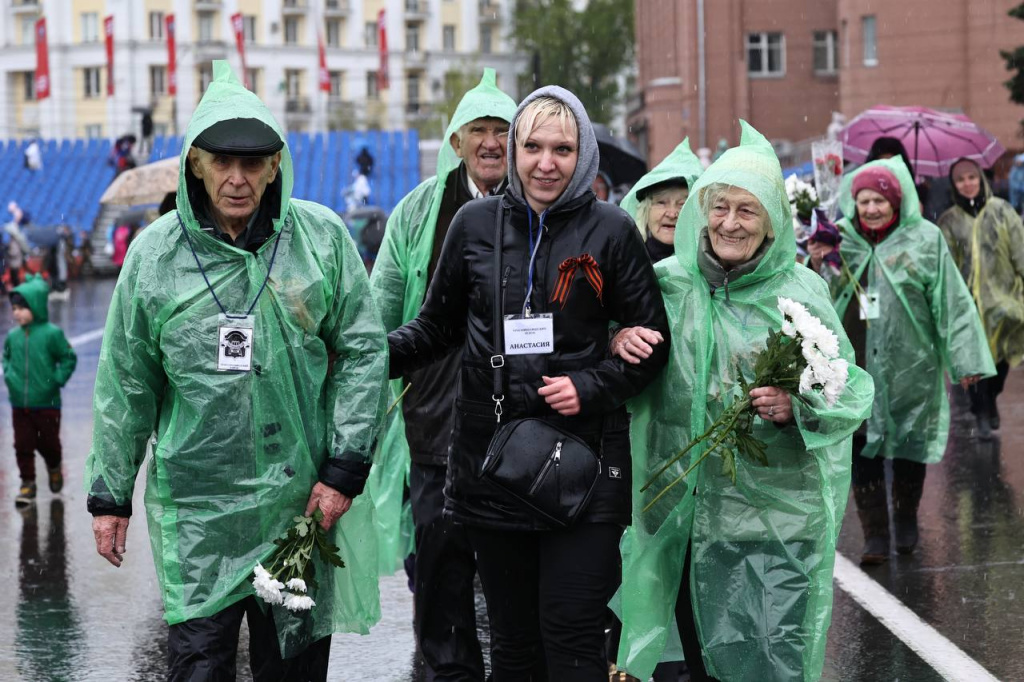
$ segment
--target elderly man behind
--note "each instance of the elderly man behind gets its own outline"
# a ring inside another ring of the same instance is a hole
[[[442,518],[452,408],[457,390],[461,352],[454,351],[435,363],[396,382],[396,397],[406,383],[409,387],[401,406],[404,420],[395,418],[384,441],[393,490],[408,471],[411,503],[415,530],[415,626],[418,644],[436,680],[483,680],[483,659],[477,638],[473,591],[475,560],[463,528]],[[393,211],[371,278],[371,286],[389,332],[416,317],[435,269],[449,225],[460,208],[471,200],[503,191],[507,172],[506,148],[509,125],[516,108],[515,102],[496,87],[494,69],[486,69],[480,83],[463,97],[445,134],[449,142],[439,153],[436,176],[422,182]],[[391,500],[398,500],[398,491],[392,490]]]
[[[168,624],[170,680],[234,680],[239,626],[244,615],[249,620],[251,667],[255,680],[325,680],[332,632],[366,631],[379,616],[372,504],[361,494],[386,397],[387,354],[383,327],[368,294],[368,278],[355,248],[336,214],[321,205],[292,199],[293,168],[282,131],[264,104],[238,82],[225,62],[214,62],[215,77],[190,121],[182,154],[177,209],[160,218],[132,244],[111,303],[98,370],[94,402],[94,436],[85,477],[98,552],[115,566],[121,565],[135,479],[153,435],[145,495],[151,541]],[[292,525],[293,516],[319,508],[347,566],[338,572],[318,563],[312,612],[301,617],[256,600],[250,583],[252,568],[275,549],[272,541]]]

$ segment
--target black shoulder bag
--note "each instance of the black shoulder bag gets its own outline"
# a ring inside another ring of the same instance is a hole
[[[500,426],[490,442],[480,475],[526,507],[536,516],[556,527],[564,528],[572,525],[587,506],[602,469],[600,459],[587,444],[576,436],[539,418],[524,418],[510,421]],[[500,204],[497,209],[494,250],[495,256],[494,272],[493,331],[494,354],[491,358],[493,373],[493,396],[497,421],[501,424],[503,389],[504,348],[503,343],[503,312],[500,281],[502,269],[503,211]]]

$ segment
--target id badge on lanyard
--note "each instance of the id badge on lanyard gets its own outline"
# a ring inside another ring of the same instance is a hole
[[[880,318],[880,305],[878,292],[868,290],[858,295],[859,303],[859,320],[874,320]]]
[[[251,315],[231,315],[219,314],[216,365],[217,371],[251,371],[254,348],[254,329],[255,317]]]
[[[505,355],[547,354],[553,352],[553,316],[548,314],[526,315],[505,315],[504,322]]]

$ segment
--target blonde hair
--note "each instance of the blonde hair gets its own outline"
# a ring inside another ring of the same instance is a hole
[[[653,194],[650,194],[639,202],[636,215],[636,224],[641,234],[641,237],[645,240],[651,236],[648,224],[651,209],[653,205]]]
[[[525,106],[516,119],[514,131],[516,140],[516,147],[522,148],[529,137],[541,124],[551,118],[555,119],[561,126],[562,133],[579,141],[579,128],[574,114],[568,105],[562,101],[551,97],[542,96],[533,100]]]

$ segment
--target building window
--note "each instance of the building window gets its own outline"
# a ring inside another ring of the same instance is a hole
[[[35,88],[35,72],[22,72],[23,82],[24,101],[36,101]]]
[[[334,99],[341,99],[343,95],[343,87],[344,71],[330,71],[329,74],[330,96]]]
[[[199,90],[201,96],[213,81],[212,62],[206,62],[199,65],[198,68]]]
[[[364,40],[367,47],[378,47],[378,33],[377,22],[366,22],[364,26]]]
[[[878,64],[877,53],[876,17],[872,15],[862,17],[863,51],[863,64],[866,66],[874,66]]]
[[[483,54],[492,54],[492,28],[489,26],[482,26],[480,29],[480,52]]]
[[[447,51],[454,51],[456,48],[455,44],[456,40],[456,26],[452,25],[445,25],[443,28],[443,49]]]
[[[412,13],[417,13],[421,11],[420,6],[420,0],[405,0],[405,7],[407,12]]]
[[[378,79],[378,75],[377,71],[368,71],[366,78],[366,83],[367,99],[374,100],[379,99]]]
[[[297,17],[286,17],[284,20],[284,40],[285,44],[296,45],[299,43],[299,21]]]
[[[245,43],[256,43],[256,31],[257,17],[254,15],[243,15],[242,21],[243,23],[243,38]]]
[[[96,42],[99,40],[98,27],[98,14],[94,12],[81,13],[81,42],[86,43]]]
[[[418,113],[420,108],[420,75],[409,73],[406,79],[406,88],[407,110],[410,113]]]
[[[295,69],[285,69],[285,75],[286,95],[288,99],[297,100],[301,95],[301,85],[302,71]]]
[[[163,96],[166,92],[166,79],[167,71],[165,66],[150,66],[150,92],[152,96]]]
[[[747,51],[748,75],[753,77],[776,76],[782,76],[785,72],[785,49],[783,33],[748,33],[747,40]]]
[[[162,12],[149,12],[149,36],[151,40],[161,40],[164,38],[165,20],[165,14]]]
[[[418,27],[410,26],[406,30],[406,52],[410,52],[414,53],[420,51],[419,46],[419,31]]]
[[[31,16],[29,17],[22,17],[21,22],[21,45],[35,45],[35,27],[36,17]]]
[[[834,31],[819,31],[813,33],[813,68],[815,73],[821,75],[831,75],[836,73],[838,69],[838,33]]]
[[[103,137],[103,128],[102,124],[89,124],[84,126],[85,138],[92,139]]]
[[[326,22],[326,43],[328,47],[341,47],[342,22],[338,19],[328,19]]]
[[[248,83],[249,90],[253,93],[258,95],[259,93],[260,72],[261,70],[257,68],[248,68],[246,71],[246,76]]]
[[[96,98],[101,96],[100,81],[100,67],[89,67],[83,69],[83,92],[85,98]]]
[[[200,12],[198,15],[198,42],[203,43],[208,43],[213,41],[214,23],[214,13],[210,12]]]

